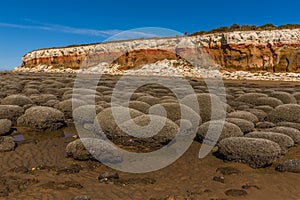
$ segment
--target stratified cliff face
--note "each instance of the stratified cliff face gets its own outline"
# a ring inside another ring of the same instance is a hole
[[[128,41],[121,41],[80,46],[48,49],[36,50],[25,55],[22,59],[23,60],[22,67],[31,68],[41,65],[53,66],[54,68],[61,67],[75,69],[79,69],[87,55],[93,54],[95,62],[102,60],[120,64],[125,69],[165,59],[178,59],[181,57],[174,52],[168,50],[176,46],[180,50],[180,45],[191,44],[203,47],[203,50],[209,54],[215,64],[221,68],[229,71],[240,70],[255,72],[256,71],[283,72],[300,72],[300,29],[295,29],[287,30],[257,31],[249,31],[211,34],[199,36],[191,36],[171,38],[152,39],[148,39]]]

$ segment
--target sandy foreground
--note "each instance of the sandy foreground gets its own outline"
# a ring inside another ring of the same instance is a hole
[[[12,151],[0,152],[0,199],[117,199],[147,199],[151,200],[166,199],[171,200],[176,199],[220,199],[300,199],[300,173],[280,172],[274,169],[282,162],[289,159],[300,159],[300,146],[296,145],[290,148],[286,154],[278,158],[269,166],[257,169],[242,163],[227,161],[215,156],[216,148],[203,159],[197,157],[202,144],[195,140],[188,150],[177,161],[162,169],[152,172],[139,174],[129,173],[114,170],[94,160],[80,161],[66,156],[66,146],[76,139],[77,133],[71,119],[66,119],[68,126],[55,131],[49,131],[39,132],[32,129],[14,124],[10,135],[14,137],[16,148]],[[0,76],[1,98],[14,94],[23,94],[29,97],[33,95],[54,94],[58,103],[65,100],[63,96],[64,92],[71,89],[76,75],[64,74],[40,74],[2,73]],[[283,91],[292,95],[300,91],[300,84],[291,82],[271,81],[250,81],[228,80],[224,82],[227,94],[232,98],[227,97],[227,102],[231,107],[233,111],[253,109],[255,105],[238,102],[234,100],[242,94],[253,92],[269,94],[273,91]],[[114,84],[118,78],[108,76],[101,84],[108,88],[102,93],[104,97],[109,97]],[[203,83],[199,80],[188,80],[198,94],[207,92]],[[98,176],[106,172],[117,172],[118,178],[99,181]],[[151,90],[150,95],[161,98],[169,95],[158,92],[156,96],[155,90]],[[49,102],[34,102],[34,105],[46,105],[51,107]],[[141,91],[147,94],[148,88]],[[109,104],[109,98],[103,99]],[[256,126],[253,130],[259,130]],[[263,122],[264,118],[258,121]],[[274,123],[275,127],[279,125]]]

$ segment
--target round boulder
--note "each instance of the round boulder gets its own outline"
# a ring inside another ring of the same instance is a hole
[[[285,172],[300,173],[300,160],[287,160],[277,166],[276,169],[277,171],[281,172]]]
[[[30,97],[34,103],[38,104],[36,105],[41,105],[45,103],[50,100],[57,100],[57,97],[55,95],[51,94],[47,94],[43,93],[45,94],[35,94],[30,96]]]
[[[261,105],[263,106],[255,106],[254,109],[261,110],[265,112],[266,113],[267,113],[271,112],[274,108],[270,106],[266,105]]]
[[[66,150],[66,154],[71,157],[72,157],[77,160],[82,160],[96,159],[101,162],[113,163],[117,163],[122,162],[123,157],[116,147],[115,147],[108,141],[96,138],[82,138],[74,141],[73,141],[67,145]]]
[[[218,145],[218,153],[223,157],[228,160],[245,163],[252,167],[257,168],[268,166],[272,164],[281,154],[281,150],[280,146],[276,143],[272,141],[265,139],[258,138],[238,137],[230,137],[232,138],[227,138],[220,141]]]
[[[232,123],[236,125],[240,128],[243,133],[247,133],[252,131],[254,128],[254,123],[250,121],[244,120],[246,119],[234,118],[226,118],[226,121]]]
[[[129,111],[129,113],[131,118],[134,118],[144,114],[141,112],[137,110],[130,108],[128,108],[119,106],[117,107],[110,107],[103,110],[99,113],[97,115],[94,122],[94,125],[98,131],[102,131],[107,134],[113,134],[115,129],[117,126],[114,115],[118,115],[119,117],[120,123],[124,122],[128,120],[127,115]],[[115,114],[112,113],[114,112]]]
[[[200,116],[202,120],[202,122],[206,122],[212,120],[216,120],[224,118],[226,114],[227,109],[228,105],[221,101],[219,97],[213,94],[205,93],[200,94],[194,95],[195,94],[188,95],[179,102],[188,106],[193,106],[194,103],[198,103],[198,107],[200,112]],[[194,99],[198,100],[198,102],[194,102]],[[195,110],[193,107],[191,108]]]
[[[271,129],[266,129],[266,131],[270,131],[284,134],[292,138],[295,144],[299,144],[300,142],[300,131],[294,128],[281,126],[276,126],[278,127],[269,128]]]
[[[9,136],[0,136],[0,152],[3,152],[10,151],[14,150],[15,146],[15,141],[14,143],[13,137]]]
[[[276,122],[274,123],[285,121],[290,122],[294,122],[299,123],[300,121],[300,105],[294,104],[285,104],[278,106],[268,114],[267,119],[267,121]]]
[[[174,138],[177,133],[179,128],[178,127],[175,123],[167,118],[161,116],[155,115],[142,115],[130,120],[126,121],[118,126],[115,131],[115,135],[113,136],[122,137],[128,137],[130,133],[131,136],[141,138],[147,142],[152,142],[153,140],[158,143],[162,144],[166,143]]]
[[[128,107],[131,108],[135,109],[143,113],[147,114],[149,110],[149,109],[151,106],[147,103],[140,101],[129,101],[129,103]],[[123,106],[126,107],[126,105],[124,102]]]
[[[258,98],[263,97],[267,97],[267,95],[262,93],[245,93],[247,94],[242,94],[235,100],[238,101],[239,101],[247,103],[254,104]]]
[[[87,104],[83,101],[78,99],[69,99],[67,100],[62,101],[54,106],[54,108],[55,108],[63,112],[66,119],[70,119],[72,118],[72,114],[74,108],[75,110],[76,108]]]
[[[297,102],[297,101],[293,95],[289,93],[281,91],[275,91],[273,92],[268,96],[276,98],[283,102],[285,104],[296,104]]]
[[[73,114],[73,118],[76,122],[81,124],[88,123],[93,123],[95,118],[97,114],[103,110],[103,108],[101,106],[97,105],[96,106],[92,105],[84,105],[86,106],[81,106],[75,109],[74,108]]]
[[[137,97],[137,101],[141,101],[146,103],[152,106],[153,105],[158,104],[160,100],[159,99],[159,98],[148,95],[149,96],[142,96],[138,98]]]
[[[290,147],[294,146],[294,142],[292,138],[286,135],[280,133],[268,132],[259,131],[255,131],[250,133],[249,133],[245,135],[245,137],[256,138],[262,138],[270,140],[277,143],[281,148],[281,152],[282,154],[286,154],[286,153]]]
[[[264,129],[271,128],[275,127],[275,124],[271,122],[265,121],[264,122],[260,122],[256,123],[255,127],[258,129]]]
[[[283,104],[282,101],[276,98],[272,97],[261,97],[257,99],[256,100],[255,105],[257,106],[261,106],[266,105],[270,106],[274,108],[278,106]]]
[[[200,141],[200,142],[204,142],[209,144],[211,142],[220,141],[225,138],[243,136],[243,133],[240,128],[236,125],[232,123],[228,122],[225,121],[223,126],[222,128],[222,124],[220,120],[213,120],[215,121],[211,121],[203,123],[199,128],[197,134],[197,139],[201,140]],[[210,130],[211,135],[207,135],[208,130]],[[216,134],[220,132],[220,136],[219,136]],[[205,138],[205,142],[204,140]]]
[[[190,120],[193,125],[196,125],[196,128],[200,123],[201,125],[201,119],[199,115],[191,108],[183,104],[175,103],[160,103],[162,104],[157,104],[151,107],[149,111],[150,111],[151,114],[157,114],[161,112],[161,109],[165,109],[166,113],[166,117],[174,122],[178,121],[176,120],[185,119]]]
[[[257,117],[259,121],[264,121],[264,119],[265,119],[267,115],[266,112],[263,111],[258,109],[246,109],[245,111],[249,112],[253,114]]]
[[[14,105],[23,106],[29,104],[33,104],[33,101],[28,97],[24,95],[23,95],[15,94],[17,95],[12,95],[8,96],[1,100],[1,104],[4,105]]]
[[[251,113],[252,112],[242,111],[236,111],[234,112],[228,113],[227,116],[229,118],[237,118],[244,119],[251,122],[255,123],[259,121],[257,117],[255,117],[257,116]]]
[[[12,125],[12,124],[11,120],[5,119],[0,119],[0,136],[3,135],[5,135],[10,132]]]
[[[286,122],[279,122],[275,125],[280,126],[288,127],[293,128],[294,128],[300,131],[300,123]]]
[[[24,109],[22,107],[15,105],[0,105],[0,119],[8,119],[12,121],[13,123],[14,124],[19,116],[20,116],[24,113]]]
[[[32,128],[39,131],[53,131],[63,127],[65,125],[64,116],[62,112],[56,109],[49,107],[39,106],[35,106],[26,110],[25,114],[19,117],[17,121],[18,126],[23,126]]]

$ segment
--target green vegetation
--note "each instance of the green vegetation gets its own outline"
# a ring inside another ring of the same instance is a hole
[[[288,24],[277,26],[274,25],[270,23],[260,26],[252,25],[243,25],[233,24],[230,26],[224,26],[207,31],[203,31],[203,30],[190,34],[191,36],[208,34],[225,32],[242,31],[253,31],[272,30],[276,30],[289,29],[293,29],[300,28],[300,24]]]

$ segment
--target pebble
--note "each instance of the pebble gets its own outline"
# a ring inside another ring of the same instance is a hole
[[[248,194],[245,190],[237,189],[229,189],[225,191],[225,194],[228,196],[236,197],[245,196]]]
[[[119,179],[119,174],[117,172],[113,172],[109,171],[110,172],[105,172],[98,176],[98,180],[101,182],[104,182],[116,179]]]
[[[217,172],[218,172],[224,175],[228,175],[237,174],[241,173],[241,171],[235,168],[231,167],[219,167],[221,168],[217,168],[216,171]]]

